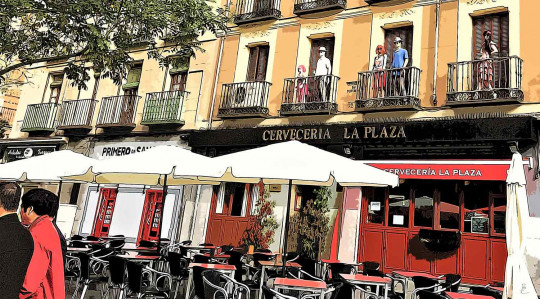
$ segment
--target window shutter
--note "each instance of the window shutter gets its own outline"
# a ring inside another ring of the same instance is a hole
[[[183,72],[188,72],[190,63],[190,60],[188,59],[182,59],[177,67],[173,67],[169,72],[171,74],[175,74]]]
[[[122,87],[125,89],[138,87],[139,84],[142,71],[142,66],[134,66],[129,70],[127,78],[127,82]]]
[[[384,45],[388,54],[389,59],[389,64],[391,64],[391,60],[393,59],[394,45],[394,39],[399,36],[402,40],[402,48],[407,50],[409,58],[408,66],[412,65],[413,37],[413,26],[407,26],[399,28],[391,29],[385,29],[385,43]],[[386,67],[391,67],[389,65]]]
[[[499,51],[499,56],[509,56],[509,24],[508,13],[504,13],[500,14],[489,15],[473,18],[474,31],[473,44],[473,53],[472,57],[479,59],[481,56],[481,49],[484,39],[483,32],[489,29],[492,33],[492,39],[496,44]]]
[[[256,81],[265,81],[266,79],[266,74],[268,59],[269,50],[269,46],[260,46],[259,49],[259,53],[257,66],[256,75]]]
[[[247,81],[255,81],[256,79],[257,66],[259,51],[259,47],[253,47],[251,48],[250,49],[250,53],[248,65],[247,77]]]
[[[315,72],[317,65],[319,50],[320,46],[320,40],[312,40],[312,44],[310,57],[309,70],[308,76],[313,76]]]

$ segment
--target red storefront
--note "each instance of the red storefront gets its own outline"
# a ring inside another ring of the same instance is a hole
[[[362,198],[361,227],[358,256],[360,261],[378,261],[385,272],[403,270],[425,272],[437,275],[456,273],[462,275],[464,283],[482,284],[503,282],[506,257],[505,226],[506,196],[506,187],[505,180],[510,161],[476,160],[474,161],[375,161],[367,163],[373,166],[399,175],[401,185],[397,188],[364,190]]]

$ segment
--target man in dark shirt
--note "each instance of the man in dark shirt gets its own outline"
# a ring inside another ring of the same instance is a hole
[[[59,198],[57,197],[49,197],[48,199],[54,201],[50,203],[51,209],[49,213],[48,214],[53,225],[59,236],[61,245],[63,258],[65,263],[65,261],[67,253],[67,242],[63,234],[60,230],[56,224],[56,220],[59,208]]]
[[[15,183],[8,183],[4,182],[0,184],[0,298],[5,299],[15,299],[19,297],[19,293],[26,275],[27,269],[33,254],[34,244],[33,238],[28,230],[22,226],[17,215],[17,210],[21,196],[21,189],[19,185]]]

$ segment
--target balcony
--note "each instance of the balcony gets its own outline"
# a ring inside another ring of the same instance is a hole
[[[346,9],[346,0],[295,0],[294,9],[294,14],[299,15],[313,13],[317,12],[334,10],[339,9]]]
[[[223,84],[222,89],[220,103],[217,116],[221,118],[235,118],[258,117],[267,117],[269,113],[268,106],[268,97],[271,83],[262,81],[256,82],[248,82]]]
[[[42,131],[51,131],[51,132],[55,130],[55,121],[58,108],[58,104],[54,103],[43,103],[41,104],[34,104],[28,105],[25,114],[21,127],[21,131],[25,132]]]
[[[7,122],[10,125],[14,124],[13,123],[14,118],[16,110],[17,109],[6,107],[0,107],[0,120]]]
[[[114,127],[128,127],[132,128],[135,127],[135,117],[137,106],[140,96],[134,95],[123,95],[121,96],[103,97],[102,100],[97,123],[97,127],[103,128]]]
[[[182,125],[185,123],[182,119],[182,111],[184,99],[188,94],[188,92],[182,91],[168,91],[164,92],[160,92],[148,93],[146,96],[141,124],[148,125],[160,125],[173,124]]]
[[[301,78],[285,78],[280,115],[287,115],[322,114],[335,114],[337,111],[336,97],[337,93],[337,85],[339,77],[332,75],[326,76],[312,76]]]
[[[92,123],[96,102],[95,100],[91,99],[84,99],[80,100],[76,100],[64,101],[61,106],[59,120],[58,129],[67,130],[73,129],[90,130],[92,129]]]
[[[523,101],[524,97],[522,89],[522,67],[523,63],[522,59],[516,56],[504,57],[470,61],[458,62],[448,64],[447,87],[447,93],[446,106],[461,106],[483,104],[519,103]]]
[[[380,71],[367,71],[358,73],[356,104],[356,111],[374,111],[397,110],[418,110],[422,109],[420,104],[419,95],[419,85],[421,70],[415,67],[407,67],[403,68],[388,69]]]
[[[249,23],[254,22],[266,20],[276,20],[281,17],[280,4],[280,0],[238,0],[233,21],[235,24],[240,25]]]

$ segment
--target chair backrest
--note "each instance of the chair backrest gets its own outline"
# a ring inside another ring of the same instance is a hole
[[[210,263],[210,258],[206,256],[199,254],[197,254],[193,256],[193,262],[196,263]]]
[[[453,292],[457,292],[459,288],[461,281],[461,276],[456,274],[446,274],[445,277],[445,281],[449,286],[449,291]]]
[[[435,279],[430,278],[421,276],[414,276],[411,278],[413,282],[416,289],[421,288],[426,288],[433,287],[439,284],[437,280]]]
[[[240,252],[234,250],[227,252],[231,256],[230,257],[227,262],[229,265],[233,265],[236,267],[237,271],[235,271],[234,275],[234,279],[240,282],[242,281],[242,272],[243,264],[242,260],[243,254]]]
[[[258,249],[256,249],[255,252],[266,253],[271,253],[273,252],[269,249],[265,248],[266,249],[260,248]]]
[[[190,240],[183,240],[185,241],[181,241],[180,244],[184,246],[188,246],[192,244],[192,241]]]
[[[502,299],[502,293],[499,292],[495,290],[490,289],[485,287],[475,286],[471,286],[470,289],[472,293],[472,294],[479,295],[483,295],[490,296],[496,299]]]
[[[195,295],[200,298],[205,298],[204,293],[203,278],[202,273],[207,269],[197,266],[196,266],[192,268],[193,274],[193,283]]]
[[[210,243],[200,243],[199,246],[214,246],[214,244]]]
[[[100,238],[95,236],[90,235],[86,237],[86,240],[91,241],[100,241]]]
[[[113,235],[109,237],[118,238],[125,238],[125,235]]]
[[[118,285],[126,282],[125,278],[126,266],[126,260],[123,258],[116,256],[111,256],[109,259],[109,268],[110,278],[111,282]]]
[[[111,240],[109,243],[109,247],[114,250],[116,251],[120,250],[124,247],[125,243],[125,240],[123,239],[114,239],[116,240]]]
[[[223,253],[227,253],[233,250],[234,248],[234,246],[230,245],[224,245],[219,248],[221,248],[221,252]]]
[[[354,266],[352,265],[341,263],[330,263],[329,266],[328,276],[327,277],[327,281],[333,281],[338,280],[340,276],[339,274],[349,274],[354,270]]]
[[[79,241],[84,239],[84,237],[80,235],[73,235],[70,239],[73,241]]]
[[[332,293],[331,291],[329,298],[327,295],[325,298],[330,299],[335,299],[344,297],[345,296],[338,297],[344,285],[344,283],[342,282],[338,282],[333,284],[332,284],[329,289],[333,289]],[[347,297],[345,298],[349,298],[351,297]]]
[[[150,247],[148,248],[156,247],[157,245],[156,243],[152,241],[142,240],[140,241],[139,242],[139,246],[142,247]]]
[[[204,293],[204,299],[224,299],[228,298],[227,292],[219,286],[220,282],[220,276],[219,272],[211,270],[206,270],[202,272]]]
[[[87,246],[87,244],[83,242],[76,240],[75,240],[71,242],[71,246],[73,247],[80,248],[86,248]]]
[[[369,274],[366,274],[366,270],[379,270],[380,266],[381,265],[377,262],[369,261],[366,261],[362,262],[362,263],[364,275],[367,275]]]
[[[301,255],[296,259],[296,262],[300,264],[302,266],[302,270],[308,273],[313,276],[317,276],[316,273],[316,266],[317,262],[316,261],[305,257]]]
[[[417,299],[447,299],[447,297],[443,296],[443,295],[425,290],[421,290],[416,293]]]
[[[259,261],[270,261],[275,260],[276,255],[270,255],[262,253],[254,253],[253,256],[254,263],[256,267],[260,266]]]
[[[177,277],[187,277],[188,273],[187,266],[188,268],[188,263],[186,259],[179,253],[173,252],[168,252],[168,254],[169,270],[171,275]]]
[[[142,292],[143,274],[144,265],[131,261],[127,261],[126,268],[127,266],[128,280],[128,287],[132,292],[137,293],[137,294]]]
[[[181,245],[178,247],[181,255],[186,258],[188,257],[188,252],[187,248],[182,245]]]
[[[107,257],[113,254],[114,252],[115,251],[109,248],[101,248],[100,250],[94,251],[93,256],[99,258]]]

